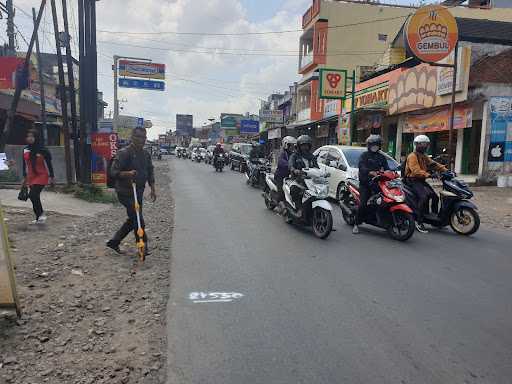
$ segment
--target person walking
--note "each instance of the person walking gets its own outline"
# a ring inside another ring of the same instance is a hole
[[[26,137],[26,146],[23,151],[23,165],[22,169],[23,175],[23,186],[29,188],[29,198],[32,202],[35,219],[31,224],[44,224],[47,219],[43,209],[40,196],[46,185],[54,183],[54,174],[51,155],[47,148],[44,147],[40,136],[38,130],[28,130]]]
[[[126,208],[127,215],[127,219],[121,227],[107,243],[107,247],[119,254],[125,253],[120,248],[120,244],[127,235],[133,230],[137,243],[139,239],[137,232],[137,218],[132,183],[136,186],[137,199],[140,206],[140,219],[143,230],[145,225],[142,213],[143,197],[146,184],[150,186],[151,192],[150,196],[153,202],[156,201],[156,195],[154,171],[150,153],[144,149],[147,138],[146,128],[135,128],[132,133],[130,145],[118,151],[112,163],[110,172],[115,182],[115,187],[119,202]],[[145,230],[143,238],[145,246],[144,254],[149,255],[148,241]]]

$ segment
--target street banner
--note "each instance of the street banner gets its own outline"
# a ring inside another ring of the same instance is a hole
[[[91,178],[94,185],[105,186],[107,182],[107,167],[108,161],[110,161],[117,152],[117,145],[118,137],[117,133],[96,133],[91,135],[91,148],[92,152],[91,161],[91,170],[92,176]]]
[[[422,134],[430,132],[449,131],[450,108],[446,107],[446,108],[434,112],[418,115],[410,115],[406,117],[406,122],[402,132],[406,133],[418,133]],[[470,107],[457,106],[455,109],[453,129],[463,129],[472,127],[472,108]]]
[[[176,135],[179,136],[191,136],[193,132],[193,115],[185,114],[177,114],[176,117]]]
[[[259,114],[260,120],[261,122],[270,123],[283,123],[284,119],[283,111],[281,110],[260,110]]]
[[[15,89],[16,85],[16,77],[17,73],[20,73],[20,69],[23,67],[25,60],[14,56],[5,56],[0,58],[0,89]]]
[[[491,97],[489,102],[490,114],[490,120],[491,124],[490,133],[488,153],[488,161],[494,163],[499,163],[512,162],[512,97]]]
[[[334,69],[320,68],[319,73],[320,86],[319,97],[321,99],[341,99],[345,98],[346,94],[347,74],[347,70],[338,69]]]
[[[259,132],[259,122],[254,120],[241,120],[240,125],[240,133],[241,135],[246,134],[258,134]]]
[[[162,81],[146,80],[127,78],[120,78],[119,81],[119,87],[126,88],[131,88],[147,90],[164,91],[165,89],[165,82]]]
[[[418,9],[412,17],[408,21],[404,29],[405,39],[407,45],[412,54],[421,61],[429,63],[437,62],[444,59],[449,56],[454,49],[458,41],[458,29],[456,20],[446,7],[439,5],[429,5]]]
[[[7,228],[4,218],[1,202],[0,200],[0,277],[0,308],[11,308],[15,309],[19,317],[20,314],[20,309],[19,302],[17,297],[13,263],[10,255],[10,251],[8,239]]]
[[[119,60],[119,72],[120,76],[125,77],[134,77],[150,79],[165,80],[165,64],[152,63],[146,62],[123,60]]]

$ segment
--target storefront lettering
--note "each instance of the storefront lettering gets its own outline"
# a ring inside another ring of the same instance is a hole
[[[388,87],[376,90],[357,96],[356,97],[356,109],[363,108],[361,107],[366,107],[378,105],[386,105],[388,101]]]

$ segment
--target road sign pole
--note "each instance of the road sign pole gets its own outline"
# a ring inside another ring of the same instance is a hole
[[[449,165],[451,170],[455,170],[454,167],[454,161],[453,140],[454,118],[455,113],[456,91],[456,87],[458,67],[458,43],[455,45],[454,56],[453,74],[452,87],[451,104],[450,111],[449,136],[449,141],[448,145],[449,149]]]

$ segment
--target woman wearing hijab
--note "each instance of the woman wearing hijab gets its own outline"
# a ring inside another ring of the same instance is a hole
[[[30,187],[29,195],[36,218],[32,223],[35,224],[43,224],[47,218],[44,213],[40,197],[40,195],[45,186],[54,182],[54,175],[50,152],[44,147],[39,134],[36,130],[28,130],[26,140],[27,145],[23,152],[23,174],[24,178],[23,185]]]

